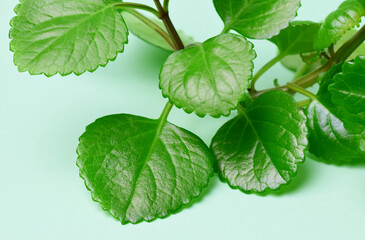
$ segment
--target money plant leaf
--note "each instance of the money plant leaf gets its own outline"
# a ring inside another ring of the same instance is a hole
[[[176,52],[169,56],[162,68],[160,75],[160,86],[164,97],[168,97],[171,103],[189,113],[194,112],[199,116],[203,116],[207,114],[216,117],[229,114],[231,109],[235,109],[239,102],[244,98],[248,85],[249,80],[252,78],[253,60],[256,56],[253,45],[243,37],[232,34],[224,34],[212,38],[202,43],[197,43],[190,47]]]
[[[286,28],[291,20],[295,17],[300,5],[300,0],[213,0],[215,8],[225,25],[225,30],[232,29],[249,38],[260,39],[270,38],[273,36],[278,34],[281,29]]]
[[[310,152],[319,157],[321,161],[339,165],[359,162],[364,161],[365,157],[364,139],[360,132],[360,129],[356,131],[347,128],[345,122],[347,122],[338,115],[339,107],[332,102],[332,94],[328,90],[328,86],[334,83],[334,76],[342,71],[342,63],[331,68],[322,79],[320,83],[320,88],[317,94],[317,99],[312,102],[308,107],[306,111],[307,119],[308,117],[307,123],[309,131]]]
[[[335,75],[333,83],[328,88],[332,95],[332,100],[334,104],[338,106],[338,114],[344,121],[345,127],[352,129],[355,133],[356,131],[364,136],[364,149],[365,147],[365,57],[357,57],[354,62],[344,63],[342,67],[342,73]]]
[[[10,37],[11,39],[10,48],[14,53],[14,62],[18,67],[19,71],[29,71],[30,74],[43,74],[50,76],[60,73],[62,75],[67,75],[71,73],[79,75],[87,71],[94,71],[100,66],[105,66],[110,60],[114,60],[119,52],[124,51],[124,46],[127,42],[128,31],[124,22],[120,14],[112,4],[102,0],[23,0],[15,9],[17,16],[12,19],[11,24]]]
[[[336,43],[344,34],[355,26],[359,26],[361,21],[361,17],[365,15],[365,10],[362,4],[357,0],[345,0],[338,8],[338,9],[330,13],[326,18],[314,40],[314,47],[319,50],[329,47],[331,45]]]
[[[250,105],[245,110],[239,111],[240,115],[229,121],[220,128],[212,140],[211,148],[216,158],[216,167],[221,180],[228,183],[233,188],[237,188],[244,192],[263,192],[268,189],[278,189],[281,185],[289,183],[297,172],[298,164],[304,161],[306,148],[308,143],[306,121],[304,114],[298,109],[294,100],[289,94],[277,90],[265,93],[261,95]]]
[[[97,120],[86,128],[86,132],[81,136],[77,152],[79,156],[77,162],[80,169],[80,175],[85,181],[87,188],[91,191],[93,199],[98,202],[115,217],[119,219],[123,224],[130,223],[137,223],[143,221],[151,221],[157,218],[163,218],[178,211],[201,193],[202,189],[206,186],[213,173],[213,163],[209,149],[200,138],[190,132],[166,122],[125,114],[107,116]]]
[[[308,21],[297,21],[291,23],[288,27],[280,31],[280,33],[269,40],[275,44],[279,48],[280,54],[285,55],[291,55],[309,52],[313,52],[315,50],[313,47],[314,36],[316,35],[320,27],[320,24]]]

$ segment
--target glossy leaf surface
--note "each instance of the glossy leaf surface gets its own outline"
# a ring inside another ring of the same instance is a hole
[[[115,59],[118,53],[123,51],[124,45],[127,41],[128,30],[121,16],[114,6],[103,0],[86,0],[82,1],[74,0],[23,0],[15,9],[17,16],[12,19],[11,24],[12,28],[10,32],[11,41],[10,46],[11,50],[14,51],[14,62],[18,67],[20,71],[28,71],[32,74],[44,74],[48,76],[54,75],[58,73],[65,75],[72,73],[79,75],[87,71],[92,71],[96,70],[98,66],[104,66],[111,60]]]
[[[365,157],[365,149],[363,149],[364,141],[360,134],[347,129],[344,124],[344,120],[339,117],[338,112],[338,107],[332,101],[332,95],[328,90],[329,85],[333,84],[333,77],[343,70],[341,64],[333,67],[322,79],[320,88],[317,94],[317,100],[313,101],[308,107],[307,112],[310,148],[310,152],[321,158],[323,162],[338,164],[343,164],[355,162],[364,161]]]
[[[239,101],[244,98],[248,83],[252,76],[253,60],[256,54],[251,43],[242,37],[234,34],[224,34],[210,39],[203,43],[198,43],[188,48],[181,50],[170,55],[162,68],[160,75],[160,86],[164,97],[168,97],[173,104],[189,113],[194,112],[199,116],[203,116],[207,114],[217,117],[221,115],[228,115],[232,109],[235,109]]]
[[[338,8],[338,9],[332,12],[327,16],[318,33],[316,36],[314,43],[314,47],[319,50],[329,47],[331,45],[336,43],[344,34],[355,26],[359,26],[361,21],[361,17],[365,15],[365,10],[361,3],[357,0],[345,0]]]
[[[100,203],[104,209],[109,210],[112,215],[119,219],[123,224],[144,221],[151,221],[157,218],[163,218],[178,211],[186,204],[190,203],[193,198],[198,196],[206,185],[213,173],[211,153],[202,140],[192,133],[168,123],[162,123],[158,120],[154,120],[126,114],[120,114],[103,117],[97,120],[86,128],[86,132],[81,136],[78,151],[79,156],[77,162],[80,169],[80,175],[85,181],[86,185],[92,194],[92,198]]]
[[[138,37],[143,40],[153,45],[169,51],[173,51],[172,47],[167,43],[166,43],[165,39],[154,30],[152,29],[143,22],[138,18],[128,12],[124,11],[122,15],[125,21],[130,32],[131,32]],[[193,38],[187,35],[182,31],[178,31],[179,35],[183,42],[185,46],[194,42]],[[167,31],[164,25],[161,21],[153,20],[152,19],[153,22],[166,32],[168,32]]]
[[[320,28],[320,24],[312,22],[306,21],[296,21],[298,22],[293,22],[286,28],[280,31],[280,33],[269,40],[275,44],[279,48],[280,54],[287,55],[292,55],[301,53],[312,52],[314,51],[313,44],[314,38]]]
[[[338,106],[338,115],[345,121],[344,123],[346,128],[352,129],[353,132],[357,132],[363,135],[364,139],[363,146],[365,152],[365,57],[357,57],[353,63],[345,63],[342,68],[342,73],[337,74],[334,78],[334,83],[330,85],[328,89],[332,94],[332,100],[334,104]]]
[[[223,21],[225,25],[225,29],[232,29],[245,36],[251,38],[259,39],[270,38],[273,36],[278,34],[280,30],[287,27],[289,23],[296,15],[296,13],[300,6],[300,0],[213,0],[216,10]]]
[[[297,171],[297,164],[303,162],[305,157],[304,152],[308,144],[307,137],[307,130],[304,114],[298,109],[294,100],[289,94],[279,91],[270,91],[259,96],[244,112],[240,111],[240,115],[224,124],[213,138],[211,147],[216,157],[216,166],[219,174],[222,181],[226,182],[233,188],[237,188],[244,192],[262,192],[268,189],[276,189],[283,184],[289,183]]]

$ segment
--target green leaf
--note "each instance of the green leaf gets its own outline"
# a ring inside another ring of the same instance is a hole
[[[158,47],[169,51],[173,51],[172,47],[167,43],[164,38],[138,18],[127,11],[122,11],[122,15],[125,21],[130,32],[131,32],[138,37],[146,42]],[[183,31],[179,30],[178,32],[184,44],[184,45],[188,45],[194,42],[194,39],[190,36],[186,35]],[[163,30],[167,32],[166,28],[162,22],[152,19],[151,20]]]
[[[345,63],[342,68],[342,73],[337,74],[334,78],[334,84],[329,85],[328,89],[331,94],[332,92],[332,100],[334,104],[338,106],[338,116],[345,121],[344,122],[345,127],[350,129],[355,132],[362,134],[364,140],[363,147],[365,152],[365,57],[357,57],[353,63]]]
[[[338,9],[332,12],[327,16],[318,33],[315,38],[314,45],[315,49],[321,50],[330,46],[331,45],[336,43],[344,34],[355,26],[359,26],[361,21],[361,17],[365,15],[365,10],[361,3],[357,0],[345,0],[338,8]]]
[[[203,43],[197,43],[190,47],[176,52],[169,56],[160,73],[160,86],[164,97],[168,97],[173,104],[189,113],[194,112],[199,116],[203,116],[207,114],[217,117],[221,115],[228,115],[232,109],[235,109],[239,101],[244,98],[249,81],[252,77],[252,73],[253,65],[252,61],[256,56],[252,43],[240,36],[232,34],[223,34],[208,40]]]
[[[126,114],[106,116],[97,120],[86,128],[86,132],[80,137],[80,142],[77,151],[79,155],[77,163],[80,169],[80,175],[85,181],[87,188],[91,191],[93,199],[98,202],[115,217],[119,219],[123,224],[130,223],[137,223],[143,221],[151,221],[157,218],[163,218],[178,211],[201,193],[202,189],[207,186],[209,180],[213,173],[211,153],[202,140],[190,132],[169,123]]]
[[[321,81],[320,88],[317,94],[317,100],[314,100],[308,107],[306,111],[308,121],[307,121],[309,132],[308,138],[310,143],[310,152],[321,158],[325,163],[343,164],[364,161],[365,157],[364,140],[361,135],[350,130],[344,126],[344,121],[338,115],[338,107],[331,100],[332,95],[328,90],[328,86],[333,83],[333,77],[338,73],[342,71],[342,63],[331,68],[330,72],[327,72]]]
[[[315,50],[313,47],[314,36],[316,35],[320,27],[320,24],[308,21],[297,21],[290,23],[289,27],[288,27],[280,31],[280,33],[269,40],[275,44],[279,48],[280,54],[285,55],[292,55],[301,53],[312,52]]]
[[[287,27],[289,23],[296,15],[296,13],[300,6],[300,0],[244,0],[213,0],[215,8],[225,25],[224,31],[227,30],[232,29],[245,36],[250,38],[259,39],[270,38],[273,36],[278,34],[280,30]]]
[[[14,62],[18,67],[19,71],[28,71],[32,74],[43,74],[50,76],[60,73],[62,75],[67,75],[71,73],[79,75],[87,71],[94,71],[100,66],[105,66],[110,60],[114,60],[119,52],[123,52],[124,46],[127,41],[128,31],[121,16],[112,4],[108,4],[102,0],[22,0],[15,10],[17,16],[12,19],[11,24],[10,37],[11,39],[10,48],[14,53]]]
[[[334,45],[334,50],[336,51],[346,42],[353,36],[357,33],[357,30],[355,29],[351,29],[343,35],[339,41]],[[365,56],[365,43],[362,43],[349,57],[348,59],[350,60],[355,59],[357,56],[362,55],[360,56]]]
[[[316,69],[322,65],[322,61],[320,57],[316,55],[311,54],[307,56],[298,54],[294,55],[289,55],[285,57],[281,60],[281,64],[286,68],[289,70],[299,74],[299,76],[305,75],[306,74]]]
[[[263,192],[268,189],[275,189],[284,184],[289,183],[296,173],[298,164],[304,161],[305,156],[304,152],[307,147],[307,130],[304,114],[298,109],[294,100],[289,94],[279,91],[270,91],[259,96],[246,110],[240,111],[240,116],[237,117],[224,124],[213,138],[211,147],[216,157],[216,164],[221,180],[228,183],[233,188],[237,188],[244,192]]]

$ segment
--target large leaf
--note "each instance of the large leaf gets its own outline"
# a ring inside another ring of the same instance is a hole
[[[314,38],[320,28],[320,24],[312,22],[306,21],[296,21],[298,22],[293,22],[286,28],[280,31],[280,33],[269,40],[275,44],[279,48],[280,54],[285,55],[292,55],[301,53],[312,52],[314,51],[313,44]]]
[[[327,16],[318,33],[316,36],[314,43],[314,47],[319,50],[329,47],[331,45],[336,43],[341,37],[344,34],[355,26],[359,26],[361,21],[361,17],[365,15],[365,10],[361,3],[357,0],[345,0],[338,8],[338,9],[332,12]]]
[[[80,138],[80,143],[77,150],[79,155],[77,162],[80,169],[80,175],[85,181],[87,187],[92,193],[92,198],[97,201],[107,210],[124,224],[129,223],[137,223],[144,220],[151,221],[157,218],[163,218],[178,211],[195,197],[199,195],[208,182],[213,173],[211,154],[207,146],[194,134],[169,123],[125,114],[102,117],[87,127],[86,131]]]
[[[354,63],[345,63],[342,68],[343,69],[342,73],[337,74],[334,78],[334,84],[329,85],[328,89],[332,94],[332,102],[338,106],[338,114],[344,121],[345,126],[353,131],[363,135],[364,139],[363,146],[365,152],[365,57],[359,57],[355,59]]]
[[[173,51],[172,47],[167,43],[164,38],[138,18],[132,14],[126,11],[122,11],[122,15],[125,21],[130,32],[131,32],[138,37],[143,40],[153,45],[169,51]],[[194,42],[193,38],[185,34],[183,31],[179,30],[178,32],[185,46]],[[166,32],[167,31],[164,25],[161,21],[153,20],[153,22]]]
[[[342,65],[340,64],[335,66],[325,75],[321,81],[320,89],[317,94],[317,100],[314,100],[308,107],[307,112],[310,148],[310,152],[321,158],[321,160],[327,163],[344,164],[354,162],[364,161],[365,157],[364,140],[359,133],[353,131],[346,128],[344,124],[344,120],[339,117],[338,112],[338,107],[331,101],[332,95],[328,90],[329,85],[333,84],[333,77],[338,73],[342,71]]]
[[[239,101],[244,98],[248,83],[252,76],[253,60],[256,55],[252,44],[242,37],[234,34],[224,34],[210,39],[203,43],[198,43],[186,49],[176,52],[169,56],[160,73],[160,87],[162,90],[163,96],[168,97],[173,104],[189,113],[194,112],[199,116],[203,116],[207,114],[217,117],[221,115],[228,115],[232,109],[235,109]]]
[[[12,28],[10,34],[11,41],[10,46],[11,50],[14,51],[14,62],[18,67],[20,71],[28,71],[32,74],[43,74],[50,76],[59,73],[63,75],[74,73],[78,75],[88,71],[95,71],[99,65],[103,66],[107,64],[109,60],[114,60],[119,52],[123,51],[124,45],[127,41],[128,32],[124,22],[119,13],[112,4],[108,4],[103,0],[22,0],[15,10],[17,16],[12,19],[11,24]]]
[[[216,9],[219,15],[222,19],[225,25],[225,29],[232,29],[245,36],[251,38],[259,39],[268,38],[278,34],[280,30],[288,26],[289,22],[296,16],[296,13],[300,6],[300,0],[213,0]]]
[[[304,152],[308,144],[307,137],[307,131],[304,114],[298,109],[294,100],[289,94],[279,91],[271,91],[261,95],[237,117],[224,124],[213,138],[211,147],[216,157],[216,164],[221,180],[228,183],[233,188],[237,188],[244,192],[262,192],[268,189],[276,189],[283,184],[289,183],[297,171],[297,165],[305,159]]]

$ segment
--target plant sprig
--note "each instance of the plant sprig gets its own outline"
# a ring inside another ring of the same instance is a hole
[[[14,53],[14,63],[20,71],[27,71],[31,74],[60,75],[74,74],[79,75],[87,71],[91,72],[115,59],[128,42],[129,32],[154,45],[172,52],[161,68],[159,88],[168,101],[159,118],[152,119],[126,114],[119,114],[102,117],[89,125],[80,139],[77,163],[82,177],[93,198],[124,224],[164,218],[179,211],[200,195],[215,171],[223,182],[246,193],[261,193],[275,190],[291,182],[305,158],[307,149],[325,162],[335,164],[365,163],[365,26],[355,30],[365,13],[364,0],[346,0],[333,12],[326,17],[323,24],[307,21],[293,21],[300,6],[300,0],[269,0],[258,3],[253,0],[213,0],[213,4],[224,24],[221,34],[212,37],[201,43],[192,43],[193,40],[175,29],[169,14],[170,0],[154,0],[154,6],[137,3],[112,0],[23,0],[15,9],[16,16],[11,20],[10,48]],[[214,117],[229,116],[232,110],[237,110],[238,114],[219,129],[212,140],[210,148],[195,134],[168,122],[169,113],[174,106],[202,117],[209,115]],[[282,86],[278,86],[276,78],[274,88],[256,90],[255,85],[262,75],[279,62],[287,64],[288,58],[295,77]],[[250,39],[266,39],[278,46],[279,54],[253,75],[253,63],[256,53]],[[297,93],[309,98],[298,102],[292,96]],[[317,93],[310,92],[307,88],[316,84],[320,85]],[[151,13],[153,18],[146,17],[140,11]],[[233,29],[237,34],[229,33]]]

